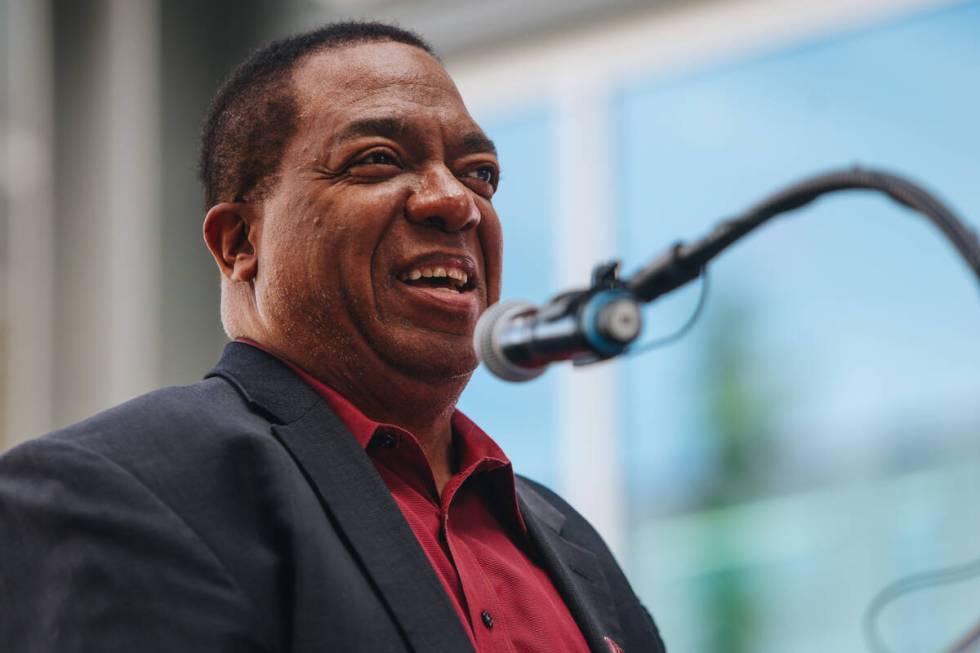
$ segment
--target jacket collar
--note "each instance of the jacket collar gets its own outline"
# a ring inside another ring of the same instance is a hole
[[[272,421],[283,424],[297,420],[321,400],[315,391],[284,363],[273,356],[253,346],[239,342],[228,343],[218,364],[204,378],[221,377],[233,385],[252,407],[273,418]]]

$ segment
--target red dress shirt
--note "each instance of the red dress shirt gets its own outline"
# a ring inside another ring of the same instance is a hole
[[[320,394],[365,449],[388,488],[440,580],[478,653],[588,653],[588,645],[546,572],[531,557],[527,531],[517,502],[514,476],[511,463],[496,443],[457,409],[451,419],[459,468],[438,496],[431,469],[417,439],[402,428],[372,421],[340,394],[297,367],[289,365]]]

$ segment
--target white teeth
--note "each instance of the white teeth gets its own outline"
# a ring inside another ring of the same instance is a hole
[[[448,278],[453,282],[450,284],[458,290],[465,286],[468,282],[468,274],[457,268],[438,267],[433,267],[415,268],[398,276],[403,281],[415,281],[421,278]]]

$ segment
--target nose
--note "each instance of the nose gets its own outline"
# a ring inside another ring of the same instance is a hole
[[[480,222],[481,214],[469,190],[446,166],[439,164],[425,170],[419,186],[409,197],[406,204],[406,212],[409,220],[419,224],[428,224],[447,232],[465,231],[476,227]]]

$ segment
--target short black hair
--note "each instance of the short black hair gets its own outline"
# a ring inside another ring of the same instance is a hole
[[[296,132],[298,109],[291,85],[291,76],[296,65],[307,56],[325,49],[375,41],[393,41],[417,47],[435,57],[434,49],[420,36],[407,30],[385,23],[348,21],[329,24],[315,30],[275,41],[251,54],[224,82],[213,99],[202,131],[199,167],[207,208],[223,201],[241,201],[258,198],[275,185],[275,176],[285,147]]]

